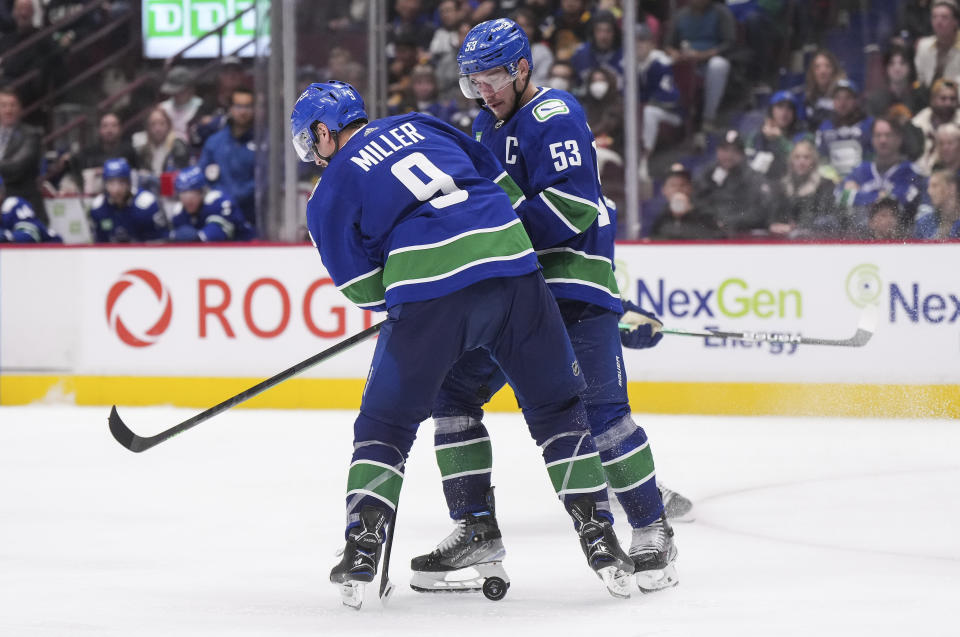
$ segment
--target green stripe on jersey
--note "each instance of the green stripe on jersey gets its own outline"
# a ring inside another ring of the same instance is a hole
[[[444,279],[468,268],[492,261],[506,261],[518,259],[532,252],[532,245],[520,221],[517,219],[499,227],[474,230],[437,243],[399,248],[389,254],[385,265],[383,281],[387,289],[397,286]]]
[[[613,270],[609,261],[603,258],[594,257],[569,249],[551,249],[538,253],[538,259],[543,269],[543,275],[547,282],[565,282],[576,283],[581,281],[590,286],[604,289],[615,297],[619,297],[619,290]]]
[[[510,176],[504,171],[500,176],[495,179],[495,183],[501,187],[509,197],[513,207],[516,208],[519,202],[525,198],[525,196],[522,190]]]
[[[359,306],[367,306],[378,305],[384,303],[385,287],[383,281],[383,268],[378,268],[366,274],[349,281],[338,289],[352,302]]]
[[[347,490],[348,494],[359,491],[368,492],[375,495],[395,508],[397,504],[403,481],[403,475],[396,470],[380,463],[374,463],[362,460],[358,460],[349,468]]]
[[[578,233],[582,233],[593,224],[599,213],[597,205],[581,198],[566,194],[552,188],[548,188],[540,193],[552,209],[557,213],[572,227],[576,229]]]
[[[594,491],[602,487],[605,482],[604,472],[598,454],[594,453],[584,456],[560,461],[548,467],[548,471],[553,487],[558,495],[574,492],[585,492]]]
[[[635,487],[642,483],[654,473],[654,462],[649,444],[645,443],[641,447],[602,464],[610,487],[615,490],[622,490]]]
[[[490,471],[492,467],[492,448],[489,439],[477,440],[454,446],[442,446],[436,449],[436,455],[442,478],[446,479],[450,476],[467,472],[475,472]]]

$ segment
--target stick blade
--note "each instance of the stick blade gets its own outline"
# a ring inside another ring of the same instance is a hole
[[[108,421],[111,434],[119,444],[131,451],[135,452],[139,452],[143,450],[142,443],[142,439],[131,431],[125,424],[118,414],[116,406],[112,406]]]

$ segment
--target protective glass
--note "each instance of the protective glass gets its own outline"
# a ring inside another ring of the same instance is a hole
[[[490,95],[499,91],[516,79],[516,74],[511,75],[504,67],[493,69],[467,75],[461,75],[459,79],[460,88],[465,97],[473,99],[482,99],[484,93]]]
[[[314,144],[314,139],[309,129],[302,129],[293,136],[292,141],[295,149],[302,162],[313,163],[315,159]]]

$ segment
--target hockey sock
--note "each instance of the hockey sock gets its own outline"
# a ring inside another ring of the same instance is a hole
[[[570,431],[555,435],[541,444],[543,455],[551,482],[558,496],[568,510],[574,501],[586,495],[596,502],[598,514],[613,522],[613,517],[609,510],[603,468],[593,440],[587,431]]]
[[[404,477],[404,456],[395,446],[378,441],[356,442],[351,464],[349,468],[346,499],[347,535],[351,528],[360,524],[360,513],[365,505],[388,510],[390,520],[396,509]]]
[[[645,432],[628,416],[624,417],[615,425],[601,434],[594,436],[608,484],[626,512],[629,522],[634,529],[646,526],[658,519],[663,511],[663,505],[656,484],[654,463],[651,450]]]
[[[435,451],[443,482],[443,489],[451,518],[455,520],[463,519],[468,513],[478,513],[489,509],[486,494],[491,485],[492,450],[488,432],[482,422],[468,416],[455,416],[435,418]]]

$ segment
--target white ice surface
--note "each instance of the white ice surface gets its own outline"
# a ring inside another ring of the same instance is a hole
[[[429,550],[449,532],[428,424],[412,450],[402,497],[391,573],[398,587],[390,606],[383,608],[371,589],[360,613],[342,607],[327,577],[335,549],[342,545],[343,497],[352,433],[352,412],[233,410],[140,455],[123,450],[109,435],[106,408],[0,407],[0,635],[359,635],[465,635],[757,636],[960,635],[960,422],[942,421],[833,420],[765,418],[637,417],[650,434],[660,478],[696,501],[697,521],[677,526],[681,583],[676,589],[623,601],[609,597],[586,565],[569,522],[552,493],[537,451],[518,415],[490,416],[499,516],[508,551],[505,564],[513,583],[505,600],[494,603],[476,595],[422,595],[408,589],[409,557]],[[196,412],[166,408],[120,408],[132,429],[145,435],[167,428]]]

